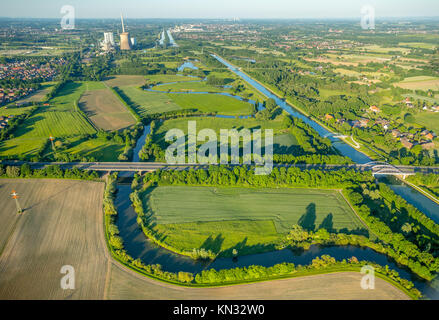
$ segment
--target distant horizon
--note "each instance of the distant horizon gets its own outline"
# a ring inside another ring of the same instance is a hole
[[[51,19],[62,18],[61,8],[66,5],[74,6],[76,19],[117,19],[121,13],[128,19],[202,19],[211,20],[218,19],[222,20],[237,18],[244,20],[285,20],[308,19],[360,19],[361,11],[364,6],[373,6],[377,19],[390,18],[434,18],[439,17],[439,1],[435,0],[337,0],[309,0],[305,2],[297,0],[211,0],[207,1],[203,0],[93,0],[86,1],[82,0],[49,0],[39,1],[16,0],[6,2],[1,5],[3,18]]]
[[[220,18],[222,17],[214,18],[184,17],[162,17],[158,18],[148,17],[136,17],[134,18],[124,17],[124,20],[195,20],[216,21],[220,20],[231,21],[240,21],[263,20],[268,20],[266,21],[275,20],[285,21],[294,20],[308,20],[331,21],[337,20],[338,21],[349,20],[353,20],[357,21],[359,17],[349,17],[327,18],[310,17],[298,18],[300,17],[294,18],[238,18],[238,20],[234,20],[234,18]],[[438,19],[439,21],[439,15],[435,16],[387,16],[377,17],[376,20],[379,21],[399,19],[404,19],[417,20],[427,19],[431,20]],[[0,16],[0,19],[6,19],[17,20],[21,19],[28,20],[58,20],[62,17],[20,17]],[[84,18],[76,18],[79,20],[116,20],[120,21],[120,17],[88,17]]]

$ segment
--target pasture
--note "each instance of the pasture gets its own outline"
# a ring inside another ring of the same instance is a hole
[[[172,94],[167,94],[173,101],[175,103],[184,109],[196,109],[203,112],[216,112],[221,115],[250,115],[252,111],[252,106],[250,103],[238,100],[232,97],[214,94]]]
[[[394,86],[397,86],[404,89],[415,90],[422,90],[426,91],[431,89],[432,90],[439,90],[439,78],[426,76],[420,76],[418,77],[413,77],[407,78],[402,81],[398,83],[395,83]]]
[[[168,84],[156,86],[152,89],[167,92],[181,92],[185,91],[202,92],[231,92],[231,90],[218,86],[209,85],[205,82],[190,82],[180,82],[173,84]]]
[[[47,83],[43,83],[40,89],[24,98],[20,99],[10,104],[13,105],[16,103],[21,103],[38,102],[42,101],[45,97],[48,92],[50,91],[54,84],[49,82]]]
[[[102,108],[98,110],[101,114],[93,115],[99,119],[105,119],[100,121],[96,120],[97,124],[104,126],[104,120],[109,118],[105,124],[113,128],[135,123],[135,120],[129,112],[104,84],[100,82],[73,82],[66,85],[50,102],[50,106],[46,107],[42,107],[20,125],[13,133],[14,137],[8,140],[0,142],[0,157],[14,157],[33,156],[44,144],[51,135],[57,138],[61,139],[78,136],[82,136],[96,133],[96,130],[90,122],[90,120],[86,118],[78,111],[76,103],[84,93],[86,99],[96,100],[96,105]],[[79,147],[71,152],[84,152],[84,155],[93,153],[98,156],[97,159],[107,158],[109,157],[99,152],[106,150],[115,151],[119,149],[119,146],[109,146],[109,142],[102,140],[96,140],[88,144],[88,147]],[[2,112],[9,113],[7,109],[1,109]],[[10,110],[18,113],[19,109],[10,109]],[[110,111],[124,111],[122,113]],[[100,147],[96,143],[101,143]]]
[[[109,87],[133,86],[141,86],[145,84],[145,77],[140,75],[115,75],[117,76],[112,76],[106,79],[105,82]]]
[[[122,92],[128,99],[135,110],[141,117],[146,117],[151,114],[168,112],[183,109],[173,101],[167,94],[163,93],[158,93],[145,91],[135,87],[125,86],[127,87],[121,87],[119,88]]]
[[[0,213],[7,223],[7,228],[0,228],[0,240],[4,243],[8,239],[0,258],[0,299],[102,299],[104,295],[107,265],[106,246],[103,233],[103,224],[102,201],[104,184],[96,182],[57,180],[47,180],[1,179],[0,184],[0,197],[3,207]],[[71,265],[75,270],[75,290],[63,290],[59,284],[64,275],[59,272],[64,265]],[[25,210],[23,214],[17,217],[14,202],[10,197],[10,193],[13,188],[19,193],[21,205]],[[14,228],[10,229],[14,219],[19,221]]]
[[[262,130],[262,137],[264,137],[264,129],[272,129],[275,136],[274,143],[281,145],[288,143],[288,140],[293,138],[286,138],[276,141],[276,134],[284,134],[282,127],[282,122],[277,120],[269,121],[258,120],[253,118],[244,119],[228,118],[204,117],[188,117],[186,118],[167,120],[161,123],[158,123],[153,135],[153,141],[157,143],[162,147],[166,147],[168,144],[165,140],[166,131],[167,132],[172,129],[181,129],[186,135],[188,128],[188,121],[196,121],[196,126],[197,132],[203,129],[213,129],[217,134],[219,140],[220,129],[234,129],[239,130],[246,128],[250,130],[254,130],[258,129]]]
[[[155,75],[150,75],[146,76],[146,80],[151,83],[164,83],[179,82],[192,81],[197,80],[201,80],[200,78],[184,76],[180,75],[172,75],[159,74]]]
[[[432,130],[437,134],[439,134],[439,113],[435,112],[422,112],[415,115],[414,114],[416,122],[417,123],[423,126],[424,126],[430,130]]]
[[[136,120],[129,111],[115,95],[110,89],[104,87],[104,89],[88,90],[82,95],[78,105],[84,112],[93,124],[98,128],[109,131],[121,130],[130,127],[136,123]]]
[[[338,190],[297,189],[287,188],[274,189],[266,188],[256,189],[250,188],[171,186],[160,186],[151,190],[145,191],[143,195],[144,204],[150,215],[150,222],[155,225],[154,229],[164,236],[165,242],[174,247],[184,250],[189,250],[202,247],[217,252],[229,253],[233,248],[237,248],[242,253],[268,247],[281,238],[283,234],[287,233],[293,225],[300,225],[307,230],[316,230],[324,228],[333,232],[344,231],[348,232],[365,228]]]
[[[63,152],[73,155],[78,155],[90,158],[91,157],[103,162],[118,162],[118,157],[124,150],[125,145],[122,143],[120,144],[113,141],[98,138],[94,139],[68,138],[67,142],[70,146]]]

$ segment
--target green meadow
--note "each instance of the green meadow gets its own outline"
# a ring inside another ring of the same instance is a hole
[[[51,99],[48,106],[43,106],[30,117],[23,122],[13,133],[13,138],[0,142],[0,157],[29,156],[34,155],[44,144],[50,136],[63,139],[67,137],[82,136],[96,133],[96,131],[89,121],[77,109],[76,103],[84,92],[88,90],[96,90],[105,88],[104,84],[99,82],[72,82],[64,86],[53,99]],[[101,143],[107,145],[107,141],[101,141]],[[18,111],[15,108],[10,110]],[[7,109],[2,111],[7,113]]]
[[[167,132],[172,129],[181,129],[186,135],[188,131],[188,121],[196,121],[196,126],[197,132],[204,129],[211,129],[215,131],[218,138],[221,129],[235,129],[239,131],[244,128],[251,130],[262,129],[262,137],[264,137],[264,130],[268,129],[272,129],[275,136],[274,139],[274,143],[286,147],[298,144],[296,138],[292,135],[283,131],[282,122],[279,120],[266,121],[253,118],[244,119],[228,118],[204,117],[188,117],[184,118],[167,120],[161,123],[158,123],[153,135],[153,141],[159,144],[164,149],[168,144],[165,140],[166,131]]]
[[[307,230],[316,230],[324,228],[332,232],[349,232],[365,228],[362,223],[352,210],[338,190],[299,189],[280,188],[276,189],[265,188],[257,189],[249,188],[215,187],[161,186],[151,190],[149,189],[142,194],[144,205],[150,215],[150,222],[154,225],[154,229],[162,236],[167,244],[179,249],[189,251],[195,248],[203,248],[228,255],[233,248],[238,248],[241,253],[270,248],[286,234],[293,225],[300,225]]]
[[[222,115],[250,115],[252,112],[252,106],[250,103],[238,100],[232,97],[214,94],[171,94],[173,93],[167,95],[179,106],[184,109],[196,109],[203,112],[216,112]]]

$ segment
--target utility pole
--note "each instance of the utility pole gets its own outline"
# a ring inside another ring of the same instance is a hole
[[[11,194],[12,198],[15,200],[16,204],[16,209],[18,214],[21,214],[23,212],[20,205],[18,201],[18,195],[16,191],[14,189]]]

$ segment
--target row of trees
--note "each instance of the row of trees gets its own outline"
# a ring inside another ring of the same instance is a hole
[[[385,253],[394,259],[399,263],[408,267],[415,273],[421,277],[430,280],[433,278],[433,274],[439,270],[439,259],[427,251],[420,249],[417,244],[408,240],[400,228],[400,223],[391,218],[402,212],[402,208],[395,212],[389,212],[386,207],[386,202],[380,192],[375,192],[372,184],[362,186],[358,185],[344,190],[344,194],[351,203],[359,215],[367,224],[370,229],[383,243],[387,245]]]
[[[144,177],[144,183],[152,182],[161,184],[182,185],[226,186],[259,187],[299,187],[322,188],[345,188],[353,186],[359,183],[373,182],[374,178],[370,172],[360,172],[353,170],[348,170],[344,169],[336,171],[302,170],[294,167],[286,168],[273,168],[272,172],[268,175],[255,175],[253,168],[246,166],[239,167],[213,166],[207,170],[201,169],[196,170],[191,168],[189,171],[179,170],[164,170],[146,173]]]
[[[20,166],[8,166],[0,165],[0,177],[5,178],[46,178],[67,179],[90,180],[95,180],[99,179],[98,173],[94,171],[88,171],[80,170],[76,168],[70,169],[63,169],[57,165],[50,165],[42,169],[32,169],[29,164],[24,164]]]

